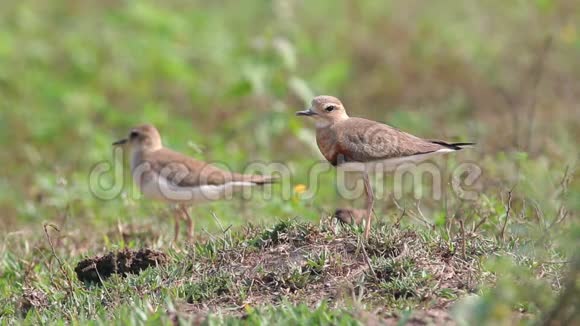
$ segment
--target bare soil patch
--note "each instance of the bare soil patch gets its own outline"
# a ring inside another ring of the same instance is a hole
[[[448,321],[449,315],[439,313],[448,309],[439,307],[475,290],[483,281],[479,266],[480,258],[497,250],[492,243],[475,235],[463,240],[460,234],[444,240],[435,232],[393,228],[388,225],[380,225],[366,241],[354,230],[334,224],[316,226],[309,224],[282,222],[268,230],[246,230],[243,234],[231,235],[200,245],[195,258],[196,265],[183,288],[185,301],[178,311],[191,315],[206,315],[210,313],[230,314],[242,316],[246,313],[246,307],[257,307],[287,303],[302,304],[315,307],[322,302],[336,308],[352,306],[353,301],[357,301],[380,312],[392,312],[392,305],[400,300],[404,300],[412,306],[423,310],[425,315],[406,316],[410,320],[428,320],[436,323]],[[434,308],[439,309],[430,316]]]
[[[86,283],[100,283],[112,275],[117,274],[124,276],[128,274],[137,274],[150,267],[155,267],[166,264],[169,260],[167,255],[162,252],[149,249],[132,250],[127,249],[117,252],[110,252],[105,255],[92,258],[85,259],[79,262],[75,268],[75,271],[79,280]]]

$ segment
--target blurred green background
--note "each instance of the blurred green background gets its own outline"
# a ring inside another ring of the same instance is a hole
[[[255,160],[287,163],[292,172],[293,195],[287,201],[276,195],[281,186],[274,186],[272,200],[222,202],[193,208],[198,230],[217,231],[221,224],[239,226],[248,222],[271,224],[280,219],[298,217],[316,222],[347,203],[363,208],[363,201],[345,202],[336,195],[334,170],[323,174],[317,196],[306,200],[301,190],[314,188],[307,178],[310,166],[321,157],[315,145],[313,122],[295,117],[294,112],[305,107],[313,95],[326,94],[340,97],[351,115],[383,121],[421,137],[478,142],[477,148],[438,160],[450,172],[459,162],[476,162],[484,172],[476,187],[480,194],[477,201],[461,202],[450,191],[443,201],[421,200],[422,212],[410,196],[403,204],[410,214],[421,215],[444,233],[458,227],[452,219],[461,216],[469,227],[482,221],[478,232],[502,240],[506,228],[506,250],[512,250],[517,267],[501,259],[485,267],[504,277],[478,306],[494,320],[509,320],[509,309],[533,311],[551,306],[562,287],[563,268],[576,248],[579,235],[580,184],[576,172],[580,143],[580,4],[577,0],[483,1],[333,1],[250,0],[244,1],[118,1],[26,0],[0,2],[0,233],[3,238],[2,255],[8,262],[21,255],[36,259],[28,244],[47,248],[41,226],[47,221],[59,225],[64,243],[75,243],[74,251],[59,251],[71,265],[81,253],[99,251],[109,244],[107,233],[123,224],[147,227],[169,239],[173,222],[165,205],[132,199],[129,193],[109,201],[98,200],[88,189],[89,171],[99,162],[113,161],[112,142],[125,135],[130,127],[147,121],[158,127],[167,146],[203,160],[228,163],[234,171]],[[401,214],[388,197],[376,203],[380,220],[394,219]],[[8,280],[1,287],[5,293],[20,292]],[[127,192],[132,180],[125,175]],[[416,218],[404,222],[422,225]]]
[[[121,199],[108,202],[96,201],[87,188],[89,170],[98,162],[113,159],[110,142],[125,135],[129,127],[148,121],[158,127],[167,146],[205,160],[228,162],[234,171],[252,160],[287,162],[294,173],[292,183],[307,184],[307,168],[321,156],[316,151],[312,123],[293,116],[317,93],[340,96],[351,115],[383,121],[426,138],[478,141],[478,149],[449,160],[476,160],[484,168],[483,193],[494,198],[518,183],[521,196],[530,196],[543,205],[554,190],[567,165],[573,173],[578,154],[580,79],[580,12],[576,1],[426,1],[253,1],[223,1],[34,1],[2,2],[0,13],[0,132],[2,171],[0,182],[1,229],[11,231],[57,218],[69,210],[69,225],[111,225],[111,221],[140,221],[154,214],[149,203]],[[297,215],[315,219],[336,207],[337,201],[333,187],[323,187],[315,201],[290,203],[277,200],[255,203],[239,217],[239,204],[210,206],[230,223]],[[215,226],[206,208],[198,211],[202,225]],[[333,185],[333,172],[324,175],[322,183]],[[569,201],[578,209],[578,195]]]

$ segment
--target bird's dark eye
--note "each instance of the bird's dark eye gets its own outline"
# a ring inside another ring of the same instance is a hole
[[[326,107],[325,106],[325,111],[330,112],[336,109],[336,107],[331,105]]]
[[[138,137],[139,133],[135,131],[132,131],[129,136],[130,139],[133,139]]]

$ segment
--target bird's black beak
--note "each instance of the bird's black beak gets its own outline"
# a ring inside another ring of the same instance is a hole
[[[115,146],[120,146],[125,144],[129,141],[126,139],[122,139],[120,140],[119,140],[113,143],[112,145]]]
[[[296,115],[299,116],[310,116],[317,115],[317,113],[315,112],[310,108],[303,111],[300,111],[296,112]]]

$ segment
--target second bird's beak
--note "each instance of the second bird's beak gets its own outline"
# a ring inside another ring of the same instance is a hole
[[[313,108],[309,108],[309,109],[302,111],[300,111],[296,112],[296,115],[299,116],[311,116],[316,115],[318,114],[311,109]]]
[[[113,143],[112,145],[115,146],[120,146],[125,144],[129,141],[126,139],[122,139],[120,140],[119,140]]]

